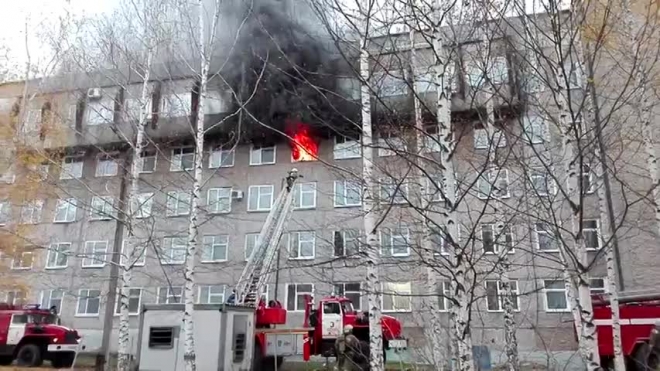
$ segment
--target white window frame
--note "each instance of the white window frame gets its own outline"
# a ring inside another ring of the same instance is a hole
[[[488,199],[489,197],[495,199],[506,199],[511,197],[511,186],[509,178],[509,174],[508,169],[500,168],[492,168],[485,171],[481,174],[477,174],[478,178],[477,190],[478,198],[483,199]],[[507,193],[501,196],[493,195],[493,185],[498,183],[505,180]],[[488,194],[484,194],[482,191],[482,187],[483,181],[487,181],[488,189]]]
[[[556,195],[557,189],[555,181],[551,178],[549,173],[544,170],[546,169],[538,168],[532,168],[529,173],[529,178],[531,185],[532,189],[534,189],[536,193],[539,197],[546,197]],[[537,179],[541,179],[546,185],[546,192],[541,192],[542,190],[537,189],[535,185]]]
[[[259,233],[246,233],[245,236],[244,251],[244,255],[246,262],[251,257],[247,254],[249,245],[248,242],[251,242],[251,239],[254,238],[254,244],[250,253],[250,255],[256,246],[257,246],[258,242]]]
[[[309,295],[313,297],[315,288],[313,283],[287,283],[285,289],[286,289],[285,294],[286,292],[285,303],[285,308],[290,312],[304,312],[305,308],[298,308],[298,299],[297,301],[299,295]],[[294,296],[293,309],[289,308],[290,301],[289,294],[289,287],[294,285],[295,289]],[[309,291],[298,291],[298,287],[302,285],[309,285],[312,289]]]
[[[381,307],[383,313],[404,313],[412,311],[412,282],[391,282],[382,282],[381,287],[382,292],[381,299]],[[396,308],[395,301],[395,297],[402,295],[393,289],[386,288],[387,284],[400,285],[407,285],[409,288],[408,292],[403,294],[405,299],[407,295],[408,304],[408,308]],[[392,300],[393,308],[389,309],[385,307],[385,296],[391,296]]]
[[[187,246],[187,238],[184,236],[168,236],[163,238],[163,245],[159,255],[160,265],[179,265],[185,263],[185,257]],[[179,260],[173,260],[178,257],[177,253],[181,254]]]
[[[523,119],[523,135],[526,142],[533,145],[536,144],[542,144],[548,141],[549,137],[548,126],[547,120],[543,116],[537,115],[525,115]]]
[[[501,246],[506,245],[506,240],[507,234],[511,241],[510,245],[508,247],[508,254],[512,254],[515,253],[515,236],[514,229],[509,225],[503,225],[502,230],[498,231],[496,223],[480,223],[481,246],[485,254],[490,255],[498,255],[501,253],[500,248]],[[486,251],[486,247],[484,243],[485,239],[483,233],[487,231],[483,228],[490,228],[493,238],[493,247],[492,251]],[[508,232],[504,231],[508,229]]]
[[[388,257],[406,257],[410,256],[410,229],[407,227],[398,227],[394,228],[388,228],[385,230],[379,230],[380,255]],[[406,253],[394,253],[395,241],[397,239],[404,239],[406,246]],[[386,247],[384,240],[384,234],[388,234],[386,235],[389,236],[389,254],[384,254],[383,252]],[[404,233],[393,233],[397,230]]]
[[[400,205],[408,203],[409,196],[409,192],[408,181],[398,182],[390,177],[388,178],[381,178],[380,181],[379,194],[381,203],[386,204]]]
[[[334,190],[333,205],[335,208],[350,207],[357,207],[362,205],[362,186],[359,181],[345,180],[334,180]],[[351,185],[358,190],[359,200],[357,203],[348,203],[349,197],[348,198],[349,190],[349,185]],[[342,194],[338,194],[338,185],[342,184],[341,185],[343,190]],[[337,202],[343,199],[341,203]]]
[[[585,248],[589,251],[596,251],[601,249],[602,247],[600,221],[599,219],[583,219],[582,223],[582,227],[583,239],[585,243]],[[591,247],[587,247],[586,244],[587,239],[585,235],[587,233],[596,233],[596,237],[598,242],[598,247],[595,248]],[[586,228],[585,225],[588,222],[596,222],[596,228]]]
[[[359,229],[343,229],[334,231],[333,232],[333,257],[340,257],[345,258],[349,257],[354,258],[359,258],[361,249],[361,239],[362,235]],[[340,234],[343,242],[343,253],[339,255],[337,253],[337,234]],[[347,247],[351,243],[357,243],[357,250],[354,254],[348,255],[347,252]],[[355,236],[348,236],[348,232],[355,232]]]
[[[134,248],[143,248],[143,250],[139,257],[129,266],[131,267],[140,267],[146,265],[146,259],[148,247],[147,244],[143,246],[134,246]],[[120,263],[123,267],[127,258],[129,258],[128,253],[126,250],[126,245],[129,243],[134,243],[134,240],[130,239],[124,239],[122,242],[122,247],[120,259]],[[138,244],[141,245],[143,244]]]
[[[33,268],[35,256],[33,251],[23,251],[22,252],[18,252],[13,255],[11,262],[11,270],[29,270]],[[30,266],[22,264],[26,262],[26,257],[28,257],[27,260]],[[21,265],[16,265],[18,261]]]
[[[486,293],[485,297],[487,302],[486,309],[489,312],[504,312],[504,302],[503,302],[505,294],[501,286],[502,284],[501,280],[489,280],[484,281],[484,285]],[[520,312],[520,295],[519,284],[518,280],[510,280],[509,283],[512,287],[511,288],[512,293],[514,294],[516,299],[515,304],[514,312]],[[496,287],[497,305],[498,309],[490,309],[488,291],[488,283],[495,283]],[[513,285],[515,285],[515,290],[513,286]]]
[[[11,221],[11,204],[7,201],[1,201],[0,204],[0,226],[4,226]]]
[[[154,193],[148,192],[150,193],[141,193],[137,194],[132,197],[131,202],[132,214],[134,218],[138,219],[147,218],[151,217],[152,209],[153,205]]]
[[[157,288],[156,303],[159,304],[178,304],[183,303],[184,297],[185,295],[183,286],[163,286]],[[167,290],[164,298],[165,302],[161,302],[161,290]],[[172,302],[171,300],[173,298],[178,300]],[[176,293],[177,289],[179,290],[179,294]]]
[[[594,175],[590,165],[588,164],[583,164],[582,169],[579,176],[583,179],[586,178],[588,179],[589,186],[585,191],[586,194],[592,194],[595,192]],[[582,184],[582,185],[584,189],[584,180]],[[578,185],[576,186],[579,186],[579,182]]]
[[[116,159],[110,155],[105,154],[97,156],[96,168],[95,173],[95,177],[112,177],[117,175],[119,165]]]
[[[78,292],[78,297],[77,299],[75,317],[98,317],[100,313],[101,303],[101,290],[97,289],[80,289]],[[89,301],[90,299],[94,300],[98,300],[99,304],[98,305],[98,311],[95,313],[86,313],[89,308]],[[79,312],[81,300],[86,300],[85,309],[84,313]],[[92,292],[98,292],[98,296],[91,296]]]
[[[224,262],[228,261],[229,245],[229,235],[204,235],[203,240],[201,262],[204,263],[211,263]],[[224,258],[220,259],[213,259],[214,253],[217,248],[224,249]]]
[[[226,214],[231,212],[232,208],[232,187],[219,187],[217,188],[210,188],[207,192],[207,212],[213,214]],[[222,200],[226,200],[228,208],[225,210],[221,209],[222,204],[223,206]],[[224,192],[227,195],[223,195]]]
[[[226,285],[219,284],[217,285],[199,285],[198,287],[197,304],[224,304],[226,300],[226,293],[227,289]],[[220,297],[222,298],[219,302],[215,303],[211,302],[211,297]],[[216,293],[212,292],[212,288],[222,288],[222,293]],[[206,289],[206,300],[202,300],[203,294],[204,289]]]
[[[290,232],[288,237],[289,237],[288,245],[289,255],[289,260],[311,260],[315,258],[316,242],[316,231],[297,231],[295,232]],[[302,245],[304,243],[312,243],[312,256],[302,256],[302,250],[303,252]],[[297,246],[293,246],[295,240],[297,242]],[[302,239],[303,233],[305,238],[306,239]]]
[[[58,269],[64,269],[68,267],[68,260],[72,250],[72,242],[58,242],[56,243],[51,243],[49,247],[47,256],[45,269],[49,270]],[[60,255],[64,256],[64,264],[58,264],[60,259]]]
[[[175,217],[189,215],[191,207],[192,195],[185,191],[168,191],[166,197],[166,217]]]
[[[161,96],[160,109],[160,113],[166,118],[187,117],[191,115],[192,107],[192,96],[191,92],[174,93],[164,94]],[[175,102],[175,104],[171,103]],[[170,108],[174,107],[174,109]]]
[[[6,292],[4,302],[9,303],[13,305],[24,304],[26,300],[27,296],[26,292],[22,290],[11,290]]]
[[[480,150],[487,149],[491,148],[490,143],[490,139],[488,136],[488,131],[484,128],[474,128],[473,133],[474,149]],[[502,148],[507,146],[507,142],[506,137],[501,129],[496,128],[493,134],[492,142],[496,145],[496,148]]]
[[[176,147],[171,149],[171,153],[170,172],[190,171],[194,169],[195,165],[195,146],[182,146],[180,147]],[[183,157],[192,155],[192,160],[189,168],[184,168],[183,165],[184,164]]]
[[[84,250],[84,256],[82,260],[82,268],[101,268],[106,265],[106,261],[108,246],[108,240],[96,240],[94,241],[85,241]],[[98,259],[98,255],[102,255],[102,259]],[[100,244],[103,246],[96,246]]]
[[[139,158],[137,160],[139,161],[138,165],[140,174],[144,174],[151,173],[155,172],[157,168],[157,161],[158,157],[157,155],[157,151],[153,149],[149,150],[143,150],[140,154]],[[153,158],[153,169],[149,170],[145,170],[145,160]]]
[[[41,223],[43,206],[44,202],[43,200],[33,200],[29,201],[21,207],[21,213],[20,218],[21,224],[37,224]],[[29,213],[29,218],[26,218],[26,210],[29,210],[30,214]]]
[[[317,182],[308,182],[306,183],[296,183],[293,190],[294,192],[294,210],[312,209],[316,208]],[[311,193],[312,197],[312,203],[309,205],[302,205],[305,195]]]
[[[542,252],[559,252],[559,247],[553,232],[552,230],[547,230],[539,231],[538,225],[544,225],[551,229],[547,223],[540,222],[536,223],[533,223],[534,240],[535,250]],[[539,234],[547,234],[555,240],[555,249],[541,249],[540,242]]]
[[[567,87],[569,90],[576,89],[583,89],[583,84],[582,67],[579,61],[572,61],[568,60],[564,62],[564,65],[569,64],[569,67],[564,66],[564,71],[562,71],[566,74],[567,82]],[[573,75],[577,81],[573,82]]]
[[[235,163],[235,149],[232,145],[230,149],[225,149],[221,146],[213,146],[209,152],[209,161],[208,168],[212,169],[219,168],[224,168],[233,167]],[[225,159],[231,159],[230,164],[229,162],[225,163]]]
[[[140,315],[141,310],[142,306],[142,298],[144,289],[140,287],[129,287],[129,316],[136,316]],[[116,297],[115,308],[114,316],[119,316],[121,309],[121,288],[117,290],[118,292]],[[131,311],[131,305],[130,307],[131,300],[134,300],[136,298],[138,302],[136,311]],[[135,290],[139,290],[137,295],[133,295]]]
[[[334,136],[333,154],[333,158],[336,160],[352,159],[361,158],[362,154],[361,141],[359,137],[356,139],[349,138],[345,136]]]
[[[551,313],[555,312],[557,313],[570,312],[571,308],[571,304],[569,300],[564,280],[560,279],[549,279],[547,280],[543,280],[544,306],[545,311]],[[558,309],[550,309],[548,306],[548,298],[547,294],[550,292],[558,293],[562,292],[565,296],[566,308]],[[562,289],[548,288],[547,282],[562,282]]]
[[[485,82],[485,75],[484,71],[485,67],[482,63],[476,60],[473,60],[464,62],[465,74],[465,83],[473,89],[481,87]]]
[[[124,101],[124,112],[127,120],[139,122],[140,116],[142,112],[142,102],[141,98],[137,97],[138,98],[126,98]],[[146,120],[148,121],[152,119],[153,113],[153,100],[151,94],[147,98],[145,110],[146,112]]]
[[[590,294],[593,295],[605,295],[609,293],[609,284],[608,286],[609,281],[608,281],[607,277],[589,277],[589,286]],[[594,282],[596,282],[597,281],[602,281],[602,287],[594,287]]]
[[[65,156],[62,160],[61,170],[60,175],[60,180],[80,179],[83,175],[84,164],[84,160],[83,156],[78,155],[76,156]]]
[[[247,212],[261,212],[270,211],[273,205],[274,199],[274,185],[251,185],[248,189],[248,203]],[[260,204],[262,189],[267,189],[270,194],[270,204],[266,207]],[[256,192],[257,201],[256,202],[256,208],[251,207],[251,203],[250,200],[254,192]]]
[[[71,223],[76,221],[77,215],[77,199],[73,198],[68,198],[66,199],[58,199],[55,210],[53,223]],[[59,213],[60,215],[60,210],[64,210],[64,218],[58,219]]]
[[[57,309],[57,313],[59,316],[62,312],[62,308],[64,301],[64,297],[66,293],[64,289],[52,289],[50,290],[45,290],[41,291],[40,295],[40,299],[39,301],[41,305],[44,309],[50,309],[54,305],[52,300],[59,300],[59,305],[55,305]],[[59,293],[61,294],[59,298],[53,298],[53,293]]]
[[[115,217],[114,198],[113,196],[93,196],[91,201],[90,208],[90,220],[94,221],[101,220],[110,220]]]
[[[276,164],[277,154],[277,145],[263,146],[257,146],[252,144],[250,149],[249,158],[249,165],[254,166],[269,165]],[[272,162],[263,162],[263,151],[272,148],[273,152],[273,157]]]
[[[406,144],[403,138],[382,133],[382,137],[377,139],[378,155],[380,157],[388,157],[395,156],[399,153],[396,152],[406,152]]]
[[[488,59],[488,75],[491,83],[495,85],[506,84],[509,82],[509,75],[508,62],[506,56],[498,55]],[[496,74],[495,72],[500,72]]]
[[[333,284],[333,293],[338,296],[342,296],[348,298],[349,298],[349,295],[358,295],[359,299],[357,303],[352,300],[353,308],[357,311],[361,311],[362,305],[362,296],[363,291],[361,282],[337,282]],[[360,289],[356,290],[347,290],[346,285],[358,285]],[[337,288],[342,288],[338,291]]]
[[[422,184],[426,184],[426,192],[425,192],[429,202],[440,202],[444,201],[444,194],[445,190],[443,178],[441,175],[429,177],[427,176],[422,178]]]
[[[438,290],[442,296],[439,297],[439,303],[438,312],[448,312],[452,304],[451,300],[449,299],[451,296],[451,286],[449,281],[441,281],[437,284],[439,284]]]
[[[100,99],[95,101],[88,101],[87,105],[85,108],[85,124],[88,126],[97,126],[110,124],[114,122],[114,100],[108,99]],[[108,107],[110,105],[113,107]]]

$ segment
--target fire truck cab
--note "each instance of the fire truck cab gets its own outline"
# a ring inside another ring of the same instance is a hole
[[[55,311],[40,309],[38,304],[22,306],[0,303],[0,364],[9,365],[15,360],[19,366],[40,366],[44,360],[49,360],[55,368],[71,367],[78,351],[85,348],[80,346],[80,337],[76,330],[70,329],[60,325],[58,316]]]

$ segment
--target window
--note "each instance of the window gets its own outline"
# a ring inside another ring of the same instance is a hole
[[[346,229],[348,230],[335,231],[333,235],[334,256],[339,257],[357,257],[360,250],[359,230],[355,229]]]
[[[180,147],[172,149],[172,158],[170,166],[170,171],[188,171],[194,169],[195,157],[195,147]]]
[[[185,92],[187,93],[175,94],[163,95],[161,98],[161,113],[166,117],[182,117],[189,116],[191,111],[192,100],[191,93]]]
[[[523,120],[523,137],[528,143],[533,144],[539,144],[543,143],[547,140],[548,134],[547,123],[543,117],[537,116],[526,116]]]
[[[290,259],[313,259],[315,255],[315,232],[311,231],[306,231],[302,232],[289,232],[289,245]]]
[[[534,190],[538,196],[544,196],[555,195],[556,191],[554,180],[550,179],[549,174],[543,169],[532,169],[530,172],[530,177],[531,185]]]
[[[259,233],[249,233],[251,234],[246,234],[245,239],[245,260],[248,260],[254,249],[257,245],[258,237],[259,237]]]
[[[209,160],[209,168],[213,168],[230,167],[234,166],[235,150],[232,148],[225,149],[221,146],[217,146],[212,148],[210,153]]]
[[[589,164],[583,164],[581,176],[581,187],[582,185],[581,192],[584,194],[592,194],[595,190],[595,185],[593,179],[593,173]]]
[[[134,239],[125,239],[122,243],[122,247],[120,259],[120,265],[129,267],[142,266],[146,265],[147,244],[138,242]],[[131,258],[131,254],[133,254],[133,258]]]
[[[207,212],[212,213],[229,213],[231,210],[231,198],[232,188],[228,187],[224,187],[222,188],[212,188],[208,190],[207,195],[207,199],[208,207]]]
[[[410,247],[409,240],[409,228],[393,228],[391,229],[384,229],[380,231],[381,255],[386,256],[398,257],[403,256],[409,256],[410,253],[409,248]]]
[[[526,67],[527,69],[526,74],[524,82],[524,90],[528,93],[535,93],[543,91],[545,87],[544,74],[543,67],[539,66],[538,62],[534,60],[529,60]]]
[[[510,197],[509,190],[509,183],[508,170],[504,169],[493,168],[486,171],[480,175],[478,182],[479,198],[485,199],[489,197],[498,198],[506,198]]]
[[[151,173],[155,171],[157,162],[157,154],[155,150],[146,150],[142,151],[138,160],[139,173]]]
[[[388,282],[383,282],[382,285],[383,290],[382,297],[382,308],[383,312],[407,312],[411,311],[411,306],[412,284],[409,282],[402,283]]]
[[[99,315],[100,303],[100,290],[90,289],[81,289],[78,294],[78,298],[76,312],[76,316],[95,316]]]
[[[198,303],[203,304],[223,304],[225,301],[225,285],[204,285],[199,287]]]
[[[569,305],[567,295],[565,282],[562,280],[544,280],[544,289],[545,297],[546,311],[550,312],[557,311],[561,312],[564,311],[568,311]]]
[[[248,193],[248,211],[268,211],[272,208],[274,188],[272,185],[257,185],[255,186],[249,186]]]
[[[6,294],[6,298],[5,302],[15,305],[24,304],[26,301],[26,292],[25,292],[21,290],[14,290],[12,291],[8,291]]]
[[[48,251],[47,258],[46,269],[57,269],[66,268],[68,265],[68,258],[70,254],[71,250],[71,243],[67,242],[62,242],[58,243],[51,243]]]
[[[548,252],[549,251],[558,251],[557,241],[554,233],[549,225],[545,223],[535,223],[534,226],[535,241],[537,249]]]
[[[129,288],[128,293],[128,309],[129,315],[140,315],[141,299],[143,290],[139,288]],[[120,289],[116,299],[115,312],[116,316],[121,313],[121,289]]]
[[[466,81],[468,85],[474,88],[481,86],[484,81],[484,71],[483,66],[475,61],[465,63],[466,77]]]
[[[588,220],[584,219],[582,223],[582,236],[584,239],[585,247],[589,250],[596,250],[601,248],[600,240],[600,231],[599,220]]]
[[[218,235],[214,236],[204,236],[203,243],[202,262],[216,262],[227,261],[228,243],[228,235]]]
[[[508,226],[503,226],[501,230],[497,231],[496,225],[491,223],[481,224],[481,242],[485,253],[496,254],[500,254],[500,247],[504,247],[507,248],[509,253],[512,253],[514,245],[513,234]]]
[[[434,251],[434,256],[443,255],[447,255],[451,246],[450,245],[447,238],[448,234],[445,226],[440,226],[440,228],[432,228],[431,233],[431,239]]]
[[[191,201],[191,194],[187,192],[183,191],[171,191],[167,193],[167,213],[166,211],[167,216],[176,216],[187,215],[190,213]]]
[[[68,156],[63,158],[60,176],[60,180],[74,179],[78,179],[82,177],[83,173],[83,158],[79,156]]]
[[[165,304],[182,303],[183,295],[183,287],[178,286],[174,287],[170,286],[164,287],[159,287],[157,297],[157,304]]]
[[[87,109],[87,125],[92,126],[108,124],[114,121],[114,100],[100,100],[102,101],[88,102]]]
[[[564,66],[564,71],[563,71],[566,76],[568,80],[568,89],[578,89],[582,87],[582,79],[583,79],[582,75],[581,66],[579,61],[575,61],[571,62],[566,60],[565,64],[569,64]]]
[[[276,146],[263,146],[253,145],[250,152],[250,156],[249,165],[256,165],[275,164],[276,160]]]
[[[395,70],[386,73],[374,74],[375,79],[377,87],[378,97],[388,97],[407,94],[407,84],[403,77]]]
[[[439,202],[443,200],[444,186],[443,179],[441,175],[431,175],[430,177],[426,177],[422,180],[426,185],[426,193],[428,198],[430,202]]]
[[[397,153],[406,151],[406,145],[403,139],[398,137],[383,134],[384,138],[379,138],[376,145],[378,146],[378,157],[384,157],[395,156]]]
[[[508,73],[507,60],[505,56],[497,56],[490,59],[489,64],[489,76],[492,84],[502,84],[508,82]]]
[[[351,283],[340,283],[334,285],[334,294],[339,296],[343,296],[349,299],[353,305],[355,310],[360,311],[361,309],[361,284],[358,282],[353,282]]]
[[[148,348],[171,349],[173,346],[173,340],[178,332],[179,327],[149,327]]]
[[[22,252],[17,252],[13,257],[11,265],[11,269],[16,270],[28,270],[32,268],[34,257],[33,251],[24,251]]]
[[[294,209],[311,209],[316,207],[316,182],[312,182],[308,183],[299,183],[294,185]]]
[[[108,220],[113,218],[115,214],[114,209],[114,198],[111,196],[93,196],[91,204],[91,220]]]
[[[451,291],[450,282],[446,281],[439,282],[438,293],[439,297],[438,308],[439,311],[448,311],[451,306],[451,301],[450,299],[451,295]]]
[[[487,280],[486,283],[486,295],[488,311],[503,311],[504,309],[505,292],[501,281]],[[519,299],[518,282],[512,279],[509,283],[512,296],[510,299],[514,310],[519,311]]]
[[[333,154],[334,160],[347,159],[360,158],[362,153],[360,141],[359,137],[355,139],[343,136],[335,136],[334,143]]]
[[[408,185],[406,181],[400,182],[394,179],[390,178],[381,179],[380,194],[381,202],[385,202],[395,204],[401,204],[406,202],[408,197]]]
[[[42,291],[40,303],[42,308],[47,309],[51,309],[49,308],[55,307],[58,315],[62,313],[62,305],[64,293],[64,290],[60,289],[55,289],[47,291]]]
[[[118,164],[116,160],[112,157],[108,155],[103,155],[98,157],[97,162],[96,172],[95,176],[98,177],[116,176],[118,172]]]
[[[606,286],[606,279],[602,278],[590,278],[589,281],[590,289],[590,293],[593,295],[598,295],[605,294],[609,291],[608,290]]]
[[[313,292],[314,284],[287,284],[287,311],[304,311],[306,302],[305,295],[313,296]]]
[[[334,206],[339,207],[360,206],[362,201],[362,187],[359,181],[355,181],[341,180],[334,182],[334,191],[335,195],[334,200]]]
[[[77,200],[73,198],[63,199],[58,200],[56,205],[54,223],[65,223],[74,222],[76,218],[77,208]]]
[[[11,204],[6,201],[2,201],[4,202],[0,202],[0,226],[4,226],[5,225],[9,222],[11,215]]]
[[[491,144],[488,131],[482,128],[474,129],[474,149],[491,149]],[[507,144],[505,135],[503,135],[502,131],[498,129],[495,129],[492,138],[493,148],[498,147],[498,148],[505,147]]]
[[[127,116],[127,120],[135,121],[139,121],[142,112],[146,113],[146,119],[150,120],[152,116],[152,100],[149,96],[146,102],[144,102],[144,111],[142,106],[143,102],[138,98],[127,98],[124,103],[125,111]]]
[[[159,257],[162,264],[183,264],[185,261],[185,257],[187,245],[187,241],[186,237],[164,237],[163,248],[161,252]]]
[[[40,223],[41,219],[41,215],[43,204],[43,200],[34,200],[28,202],[22,206],[21,213],[21,223],[26,224],[36,224]]]
[[[86,241],[85,243],[84,256],[82,262],[82,267],[101,267],[105,266],[105,261],[107,252],[108,242],[106,241]]]
[[[151,216],[152,207],[153,203],[153,193],[139,193],[141,194],[134,195],[131,200],[131,212],[134,218],[146,218]]]
[[[415,89],[418,94],[428,93],[436,91],[435,81],[435,70],[432,67],[415,77]],[[441,84],[442,87],[447,87],[451,86],[451,92],[453,93],[458,91],[458,78],[455,73],[455,63],[451,60],[445,67],[443,76],[443,80]]]

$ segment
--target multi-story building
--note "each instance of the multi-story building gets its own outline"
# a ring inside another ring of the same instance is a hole
[[[16,279],[5,288],[7,301],[27,300],[58,307],[64,323],[81,330],[91,350],[100,347],[106,315],[116,313],[116,279],[125,244],[132,243],[144,252],[134,264],[130,306],[134,345],[140,306],[147,303],[169,303],[181,301],[192,170],[195,153],[189,117],[197,102],[194,77],[159,78],[150,84],[149,146],[138,159],[129,159],[127,142],[133,138],[141,82],[122,83],[101,73],[95,78],[48,79],[0,86],[0,106],[8,123],[21,122],[5,140],[9,154],[3,190],[2,221],[9,235],[17,236],[30,248],[7,260],[7,275]],[[515,36],[504,35],[489,41],[492,55],[480,62],[479,43],[464,42],[454,49],[446,74],[451,77],[457,182],[462,199],[459,209],[460,243],[469,252],[476,272],[472,324],[474,341],[499,350],[504,341],[501,296],[496,263],[500,244],[493,242],[500,233],[508,246],[521,352],[543,353],[576,349],[565,286],[558,268],[557,242],[548,215],[537,205],[550,198],[560,203],[554,175],[530,153],[542,152],[551,157],[559,150],[560,136],[532,100],[543,103],[551,98],[552,90],[525,84]],[[303,176],[296,188],[296,208],[283,241],[278,269],[268,288],[268,296],[280,300],[289,311],[288,326],[302,325],[304,295],[338,293],[352,298],[357,309],[367,309],[363,283],[366,272],[360,255],[362,230],[361,145],[350,126],[293,126],[318,149],[299,162],[298,145],[279,133],[261,130],[257,136],[240,130],[216,128],[235,107],[225,87],[213,82],[205,112],[205,124],[210,129],[204,154],[203,208],[198,262],[196,270],[197,302],[221,303],[237,280],[286,173],[295,166]],[[412,102],[404,71],[409,69],[405,45],[396,42],[400,51],[385,54],[374,67],[376,150],[379,183],[377,195],[383,218],[379,228],[383,311],[401,318],[415,348],[425,343],[423,337],[427,266],[435,267],[442,277],[436,309],[446,313],[452,301],[447,282],[452,274],[442,264],[451,247],[441,235],[433,240],[433,253],[419,248],[422,231],[419,208],[410,206],[423,185],[426,193],[441,182],[441,166],[435,161],[437,128],[427,119],[422,147],[417,145],[415,131],[397,115]],[[657,283],[654,274],[653,234],[639,227],[647,222],[621,219],[625,238],[619,239],[623,277],[627,287],[650,287]],[[585,211],[582,233],[594,259],[591,287],[594,292],[605,291],[605,270],[600,258],[602,242],[593,171],[586,166],[582,173]],[[430,50],[419,46],[415,89],[430,108],[436,97],[430,79],[433,60]],[[499,129],[492,147],[479,114],[489,99],[481,92],[484,64],[496,93],[493,104]],[[134,200],[126,200],[127,173],[131,160],[141,163],[140,193]],[[439,225],[444,204],[441,192],[434,192],[427,215]],[[427,156],[420,175],[413,170],[418,146]],[[500,171],[493,172],[487,160],[495,147]],[[123,211],[133,214],[133,223],[125,226],[116,219]],[[495,197],[503,205],[496,212],[483,205]],[[635,206],[640,216],[653,210]],[[347,90],[346,97],[357,98],[356,91]],[[503,223],[507,229],[497,232],[496,223]],[[112,330],[111,347],[116,345],[116,332]],[[116,329],[117,315],[108,321]],[[561,170],[560,160],[551,164]],[[386,111],[396,105],[398,113]]]

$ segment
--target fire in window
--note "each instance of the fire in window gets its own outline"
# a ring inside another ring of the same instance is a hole
[[[289,125],[289,135],[291,138],[290,143],[292,151],[292,162],[316,161],[318,157],[318,144],[312,134],[310,129],[304,123],[294,123]]]

